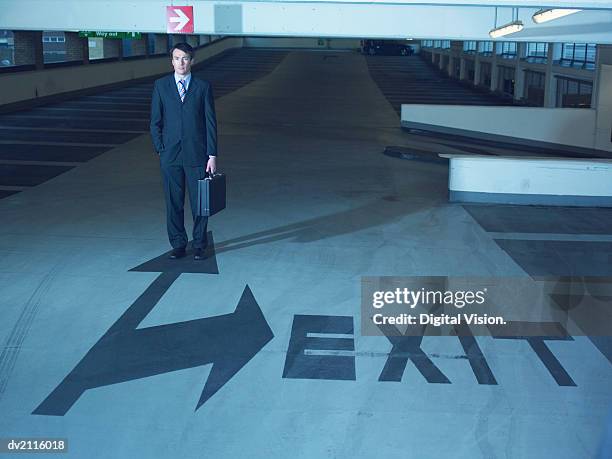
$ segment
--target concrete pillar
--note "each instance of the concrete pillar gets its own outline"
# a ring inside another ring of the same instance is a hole
[[[452,40],[450,43],[450,54],[451,58],[449,60],[449,75],[453,78],[460,79],[461,72],[459,70],[459,74],[456,73],[455,68],[459,63],[459,69],[461,66],[461,58],[463,51],[463,41],[456,41]]]
[[[44,68],[44,61],[42,41],[42,31],[13,31],[14,43],[14,49],[15,65],[35,65],[36,69],[39,70]]]
[[[78,32],[65,32],[64,35],[65,39],[66,61],[81,61],[88,60],[88,39],[83,37],[79,37]]]
[[[460,72],[459,79],[461,80],[465,80],[466,78],[466,62],[465,58],[460,58]]]
[[[480,56],[478,52],[479,51],[477,51],[474,57],[474,82],[473,80],[474,85],[479,85],[481,80],[480,76],[481,72],[481,65]]]
[[[82,37],[81,40],[82,48],[83,46],[82,53],[82,57],[83,55],[82,61],[84,65],[86,65],[90,63],[89,47],[89,38],[85,37]]]
[[[524,90],[525,73],[523,70],[522,59],[526,54],[526,43],[520,41],[517,45],[517,50],[515,70],[514,96],[514,100],[519,100],[523,99],[525,95]]]
[[[123,54],[122,49],[122,44],[121,40],[115,39],[108,39],[104,38],[103,41],[103,58],[117,58],[121,59]]]
[[[493,42],[493,48],[491,64],[491,74],[490,91],[497,91],[498,79],[498,63],[497,46],[497,42]]]
[[[545,77],[544,107],[552,108],[556,106],[556,82],[553,73],[554,49],[554,43],[548,43],[547,58]]]
[[[596,124],[594,144],[595,148],[607,151],[612,151],[612,45],[597,45],[597,51],[595,77],[591,103],[591,107],[596,109]]]

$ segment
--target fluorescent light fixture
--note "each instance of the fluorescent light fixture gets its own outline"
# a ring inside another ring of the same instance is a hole
[[[532,20],[536,23],[542,23],[563,17],[572,14],[582,11],[579,9],[541,9],[532,16]]]
[[[521,31],[523,29],[523,25],[522,21],[518,20],[493,29],[489,32],[490,38],[498,38],[503,36]]]

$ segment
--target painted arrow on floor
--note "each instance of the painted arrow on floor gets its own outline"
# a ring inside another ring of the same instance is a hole
[[[86,390],[213,363],[197,405],[196,410],[218,391],[270,341],[274,336],[248,285],[244,289],[238,304],[233,313],[206,318],[139,329],[137,327],[181,274],[176,267],[174,272],[163,272],[110,328],[68,375],[31,414],[64,416]],[[151,266],[152,260],[133,270],[145,270],[144,266]],[[180,262],[173,265],[178,268]],[[184,267],[192,266],[189,262]]]

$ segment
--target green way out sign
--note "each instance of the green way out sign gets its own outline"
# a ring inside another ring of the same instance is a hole
[[[103,38],[112,39],[141,39],[141,33],[137,32],[102,32],[84,31],[80,31],[79,34],[80,37]]]

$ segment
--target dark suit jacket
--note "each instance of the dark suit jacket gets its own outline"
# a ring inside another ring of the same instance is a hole
[[[205,166],[209,156],[217,156],[217,134],[215,109],[211,85],[206,81],[196,78],[192,73],[190,83],[183,102],[181,101],[173,73],[155,81],[151,105],[150,130],[154,146],[160,157],[162,165]]]

